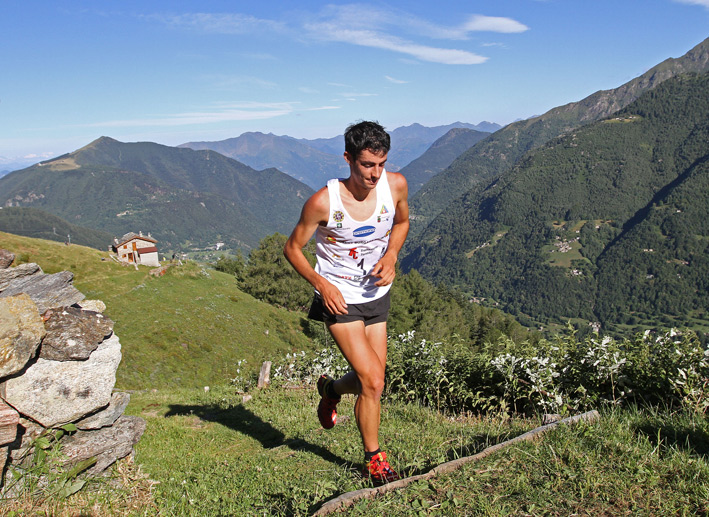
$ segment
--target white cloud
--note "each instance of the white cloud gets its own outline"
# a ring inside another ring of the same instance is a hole
[[[245,103],[237,103],[223,104],[215,110],[190,112],[145,118],[107,121],[83,125],[87,127],[135,127],[158,126],[176,126],[206,124],[234,121],[263,120],[288,115],[294,111],[293,103],[275,103],[269,104],[263,103],[247,102]]]
[[[348,29],[335,23],[316,23],[306,26],[316,37],[330,41],[345,42],[367,47],[378,48],[409,55],[421,60],[445,64],[479,64],[485,62],[487,58],[465,50],[440,48],[417,44],[391,35],[370,30],[364,30]]]
[[[697,5],[702,6],[709,9],[709,0],[674,0],[675,2],[693,5]]]
[[[488,58],[467,50],[428,45],[421,42],[421,37],[462,41],[468,39],[471,32],[519,33],[530,29],[525,25],[510,18],[479,15],[471,15],[463,23],[452,26],[438,25],[399,10],[389,10],[364,4],[335,5],[327,6],[319,15],[304,23],[305,30],[312,38],[383,49],[408,55],[419,60],[444,64],[460,64],[467,65],[484,63]]]
[[[381,8],[377,6],[363,4],[328,5],[318,14],[304,14],[302,20],[292,16],[286,21],[257,18],[248,14],[232,13],[192,13],[176,15],[156,15],[152,17],[171,27],[211,33],[232,34],[273,33],[305,35],[313,39],[339,42],[397,52],[414,58],[418,60],[444,64],[458,64],[467,65],[484,63],[488,58],[465,49],[445,48],[423,43],[420,38],[428,38],[464,41],[469,39],[471,32],[519,33],[529,29],[526,25],[511,18],[480,15],[470,15],[461,23],[451,26],[435,24],[401,10]],[[705,0],[683,0],[688,1],[709,1]],[[302,23],[302,27],[295,26]]]
[[[228,34],[247,34],[266,31],[279,31],[285,29],[285,24],[274,20],[260,19],[250,15],[235,13],[189,13],[178,15],[153,15],[152,17],[174,28],[194,30],[202,32]]]
[[[424,34],[435,39],[468,40],[470,32],[520,33],[530,29],[525,25],[511,18],[499,17],[492,17],[481,15],[471,15],[465,22],[459,25],[451,26],[446,26],[434,24],[427,21],[412,17],[399,17],[399,20],[403,23],[403,27],[412,29],[415,33]]]
[[[108,128],[123,127],[156,127],[160,126],[167,127],[208,124],[239,121],[262,120],[279,117],[297,112],[339,109],[339,106],[328,105],[302,108],[295,102],[260,103],[256,102],[237,102],[216,104],[215,109],[202,111],[189,112],[144,118],[107,121],[81,125],[81,127],[104,127]]]
[[[384,75],[385,79],[390,82],[396,84],[407,84],[408,82],[409,81],[401,80],[397,79],[387,75]]]
[[[213,76],[205,76],[206,80],[211,81],[214,87],[218,89],[231,89],[244,86],[254,87],[260,89],[275,89],[279,86],[277,83],[256,77],[246,76],[222,76],[217,75]]]
[[[530,28],[521,23],[509,18],[499,17],[494,17],[479,15],[472,15],[469,19],[461,28],[467,32],[472,31],[479,31],[503,33],[519,33],[527,31]]]
[[[297,89],[303,93],[310,94],[318,94],[321,93],[317,90],[313,88],[309,87],[300,87]]]

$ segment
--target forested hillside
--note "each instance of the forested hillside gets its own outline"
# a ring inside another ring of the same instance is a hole
[[[709,299],[706,280],[707,262],[707,161],[709,136],[709,74],[680,76],[666,81],[615,115],[553,140],[525,157],[518,165],[492,182],[479,185],[449,206],[422,234],[417,248],[403,260],[405,269],[416,268],[428,278],[452,284],[477,297],[491,299],[529,323],[563,322],[567,317],[600,322],[606,326],[647,322],[685,323],[703,330]]]
[[[613,90],[600,91],[580,101],[555,108],[540,116],[508,125],[480,142],[456,159],[449,168],[439,174],[424,186],[411,200],[411,211],[414,216],[412,228],[414,234],[418,232],[450,203],[463,195],[480,182],[485,183],[509,169],[527,152],[578,127],[609,116],[639,97],[642,93],[655,87],[674,75],[690,72],[704,72],[709,70],[709,38],[679,58],[666,60],[635,79]]]
[[[400,170],[406,177],[409,189],[409,196],[413,195],[425,185],[430,179],[450,165],[461,154],[481,140],[489,136],[489,133],[463,128],[454,128],[438,139],[419,157]]]
[[[336,154],[321,151],[307,144],[307,141],[298,140],[292,137],[252,132],[248,132],[237,137],[215,142],[189,142],[179,146],[196,150],[213,150],[223,155],[240,161],[258,170],[273,167],[299,180],[314,189],[321,188],[330,178],[348,175],[348,167],[342,156],[342,149]],[[340,147],[345,147],[340,137],[338,143]]]
[[[102,250],[106,250],[111,244],[113,236],[109,233],[71,224],[65,220],[39,209],[31,208],[6,207],[0,210],[0,231],[35,238],[64,242],[86,246]]]
[[[186,251],[195,247],[201,248],[222,240],[231,248],[252,248],[264,236],[275,231],[288,232],[297,219],[303,202],[312,193],[312,189],[275,169],[259,171],[212,151],[196,151],[165,146],[152,143],[123,143],[103,137],[77,151],[10,174],[0,180],[0,203],[4,205],[40,208],[76,224],[105,231],[119,236],[130,231],[149,231],[158,240],[161,251]]]

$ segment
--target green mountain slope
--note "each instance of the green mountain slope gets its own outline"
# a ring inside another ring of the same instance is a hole
[[[211,150],[240,161],[256,169],[261,169],[273,167],[301,181],[312,188],[317,189],[325,185],[328,179],[347,175],[349,170],[347,165],[340,153],[336,155],[317,150],[294,138],[286,136],[250,132],[242,134],[238,137],[214,142],[190,142],[179,146],[196,150]]]
[[[413,226],[414,234],[419,231],[451,202],[463,195],[479,182],[485,182],[496,177],[514,165],[526,152],[578,127],[609,116],[639,97],[644,92],[650,90],[669,78],[681,73],[709,71],[709,38],[679,58],[666,60],[644,74],[613,90],[600,91],[580,101],[555,108],[541,116],[513,123],[496,132],[464,153],[447,169],[436,176],[421,189],[411,201],[411,210],[415,217]]]
[[[108,259],[110,253],[76,245],[66,246],[62,243],[19,236],[0,232],[0,246],[16,254],[15,265],[25,262],[36,262],[47,274],[67,270],[74,274],[73,284],[89,299],[100,299],[107,305],[105,314],[115,322],[114,330],[121,340],[123,357],[117,373],[117,386],[122,389],[144,389],[170,387],[202,387],[206,385],[225,384],[238,374],[239,362],[246,359],[248,372],[257,370],[262,361],[275,359],[297,351],[310,350],[313,345],[303,332],[302,314],[279,309],[257,300],[237,289],[235,277],[191,262],[171,267],[163,277],[149,275],[149,267],[126,267]]]
[[[453,203],[422,233],[419,246],[404,259],[404,269],[415,268],[431,279],[456,285],[476,296],[501,302],[508,312],[544,322],[576,317],[609,325],[627,320],[631,291],[637,299],[634,305],[653,321],[665,316],[665,305],[652,302],[658,297],[673,298],[665,288],[692,290],[681,307],[669,314],[692,312],[709,306],[709,295],[699,279],[707,276],[706,263],[696,258],[706,251],[708,234],[702,219],[705,208],[682,211],[686,228],[692,228],[691,236],[676,224],[657,219],[670,210],[654,210],[655,205],[707,207],[707,198],[704,192],[709,135],[709,74],[676,77],[663,83],[614,116],[554,140],[524,158],[518,165],[491,183],[474,188]],[[639,268],[652,255],[657,263],[663,261],[684,279],[679,283],[663,274],[664,282],[648,282],[641,290],[632,269]],[[675,252],[672,257],[642,251],[661,247],[646,235],[650,228]],[[613,267],[626,270],[627,276],[614,276]]]
[[[31,208],[8,207],[0,210],[0,231],[36,238],[51,240],[92,247],[98,249],[105,250],[110,244],[113,237],[110,233],[70,224],[65,220],[42,210]]]
[[[409,189],[409,195],[413,195],[419,190],[433,177],[451,164],[460,155],[479,141],[489,136],[489,133],[463,128],[454,128],[437,140],[419,157],[399,171],[407,177]]]
[[[303,202],[313,192],[309,187],[274,169],[258,171],[212,151],[196,151],[146,143],[127,144],[103,137],[77,151],[8,175],[0,180],[0,199],[5,205],[37,207],[84,226],[103,230],[119,236],[129,231],[150,231],[158,240],[161,251],[184,250],[192,246],[203,247],[223,240],[230,248],[255,246],[260,238],[275,231],[289,232],[297,219]]]

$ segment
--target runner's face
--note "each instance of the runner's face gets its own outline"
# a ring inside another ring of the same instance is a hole
[[[345,159],[349,163],[350,167],[351,178],[355,181],[356,184],[366,189],[374,189],[384,170],[384,166],[387,159],[387,153],[377,154],[365,149],[358,154],[357,158],[353,158],[351,154],[347,152],[344,153]]]

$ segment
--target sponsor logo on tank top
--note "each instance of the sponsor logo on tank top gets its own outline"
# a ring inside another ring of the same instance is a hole
[[[353,231],[353,236],[356,237],[365,237],[370,235],[376,231],[374,230],[376,230],[374,226],[364,226],[359,228],[358,228]]]

